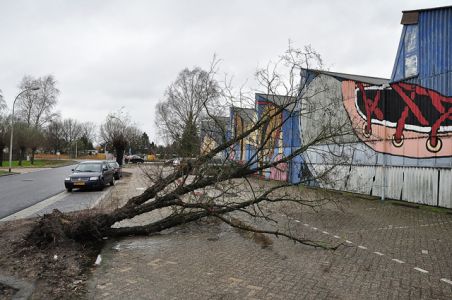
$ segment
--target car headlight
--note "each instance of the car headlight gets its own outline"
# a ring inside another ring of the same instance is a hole
[[[70,181],[70,177],[66,177],[65,180],[66,181]]]
[[[99,179],[97,176],[95,177],[90,177],[89,180],[94,181]]]

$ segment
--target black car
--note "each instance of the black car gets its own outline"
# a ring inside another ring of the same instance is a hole
[[[98,189],[102,190],[106,185],[108,183],[113,186],[115,183],[114,173],[114,169],[110,167],[106,161],[86,161],[79,164],[73,169],[73,173],[66,178],[64,182],[66,188],[68,192],[71,192],[73,188],[89,188]]]
[[[144,159],[137,155],[133,155],[129,157],[128,162],[131,163],[143,163],[144,161]]]
[[[116,161],[112,160],[111,160],[107,162],[110,166],[110,167],[114,169],[114,177],[117,181],[118,180],[122,177],[122,168]]]

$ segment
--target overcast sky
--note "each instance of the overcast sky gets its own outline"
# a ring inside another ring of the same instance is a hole
[[[18,84],[24,75],[40,76],[54,74],[61,92],[57,108],[64,118],[72,117],[82,121],[92,121],[100,124],[107,114],[124,106],[138,126],[150,135],[151,139],[158,142],[154,122],[154,106],[163,96],[166,88],[183,68],[197,66],[207,68],[214,52],[222,59],[221,71],[234,75],[237,85],[252,79],[256,67],[278,57],[287,47],[289,38],[297,48],[309,44],[320,53],[331,71],[389,78],[392,70],[402,27],[400,22],[403,10],[449,5],[450,1],[423,1],[403,0],[366,1],[350,0],[332,1],[270,0],[214,1],[168,1],[93,1],[47,0],[13,1],[0,0],[0,87],[9,106],[18,91]]]

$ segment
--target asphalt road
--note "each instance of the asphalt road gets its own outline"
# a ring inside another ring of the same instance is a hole
[[[38,171],[25,174],[6,176],[0,177],[0,219],[17,212],[64,191],[64,178],[71,173],[71,169],[75,166],[68,166],[64,167]]]

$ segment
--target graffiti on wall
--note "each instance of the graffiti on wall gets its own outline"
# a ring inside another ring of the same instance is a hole
[[[358,137],[375,151],[395,155],[416,158],[445,157],[452,156],[452,97],[447,97],[435,91],[416,85],[399,82],[391,84],[391,88],[375,88],[359,82],[349,80],[342,82],[342,90],[344,106],[352,122]]]

